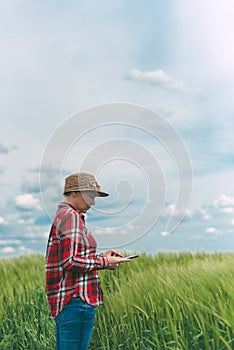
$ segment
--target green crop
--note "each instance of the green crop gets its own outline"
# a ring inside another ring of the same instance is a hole
[[[223,254],[219,253],[211,254],[201,253],[193,254],[184,252],[179,254],[171,253],[161,253],[154,256],[143,254],[137,259],[122,265],[115,271],[99,271],[105,296],[105,304],[96,309],[95,325],[89,350],[115,350],[119,349],[130,350],[234,350],[234,254]],[[44,257],[40,254],[9,259],[0,260],[0,281],[1,285],[0,302],[0,349],[7,350],[55,350],[55,325],[49,314],[45,291],[45,280]]]

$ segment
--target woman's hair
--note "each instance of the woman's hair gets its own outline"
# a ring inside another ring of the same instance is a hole
[[[68,192],[64,193],[65,198],[66,197],[69,197],[71,194],[73,192],[77,193],[81,191],[71,191],[72,192]]]

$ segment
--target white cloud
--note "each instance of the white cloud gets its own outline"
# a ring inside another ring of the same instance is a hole
[[[220,210],[221,213],[230,214],[234,214],[234,207],[225,207]]]
[[[95,230],[95,234],[109,234],[107,235],[115,233],[115,230],[112,228],[107,228],[103,229],[97,229]]]
[[[5,219],[2,217],[0,217],[0,226],[2,224],[6,224],[7,223]]]
[[[5,239],[7,240],[3,239],[0,239],[0,245],[9,245],[13,244],[16,245],[20,244],[20,240],[14,239]]]
[[[206,228],[205,232],[210,233],[217,233],[217,229],[213,227],[208,227],[210,228]]]
[[[26,210],[42,210],[39,199],[35,198],[32,194],[26,193],[27,194],[19,195],[15,198],[15,201],[16,205],[19,209]]]
[[[202,208],[201,208],[198,210],[201,214],[203,219],[205,220],[209,220],[212,218],[211,215],[206,211],[208,210],[206,210]]]
[[[20,218],[18,221],[19,224],[25,225],[25,224],[29,225],[33,225],[34,223],[34,218],[26,219],[28,220]]]
[[[12,247],[8,246],[9,247],[6,247],[2,249],[1,250],[2,253],[14,253],[15,251],[16,250]]]
[[[167,231],[162,231],[161,234],[163,236],[169,236],[171,234]]]
[[[46,231],[42,232],[42,236],[43,238],[47,238],[48,239],[50,231],[50,226],[48,226],[48,229]]]
[[[25,254],[29,254],[33,252],[32,250],[27,248],[28,247],[22,246],[21,245],[18,249],[19,252]]]
[[[193,217],[192,216],[192,211],[187,208],[183,208],[177,209],[176,208],[174,204],[169,204],[166,209],[166,211],[170,213],[171,215],[175,216],[179,216],[189,218]]]
[[[187,89],[185,84],[181,81],[176,80],[168,74],[162,70],[156,70],[152,71],[144,72],[135,68],[134,68],[130,70],[129,77],[134,80],[137,81],[149,83],[167,89],[171,89],[177,91],[186,91]]]
[[[213,205],[216,207],[228,207],[233,206],[234,208],[234,197],[232,197],[225,195],[221,195],[218,199],[214,200]]]

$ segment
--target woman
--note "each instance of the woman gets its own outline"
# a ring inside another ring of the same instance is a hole
[[[56,350],[87,350],[90,342],[94,320],[94,311],[96,306],[103,304],[103,295],[98,274],[98,270],[105,269],[115,270],[121,263],[130,261],[130,259],[124,258],[119,250],[113,249],[101,254],[96,254],[97,244],[91,232],[86,228],[84,215],[95,202],[95,198],[108,196],[108,193],[104,192],[98,184],[94,176],[86,173],[76,173],[69,176],[65,179],[64,196],[64,201],[59,204],[51,229],[48,242],[46,254],[46,291],[51,314],[56,322]]]

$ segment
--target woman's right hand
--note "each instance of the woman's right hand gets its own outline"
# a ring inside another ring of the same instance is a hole
[[[107,256],[108,262],[109,263],[107,269],[114,270],[118,267],[120,263],[129,262],[132,260],[130,259],[125,258],[123,257],[113,256],[109,255],[111,256]]]

